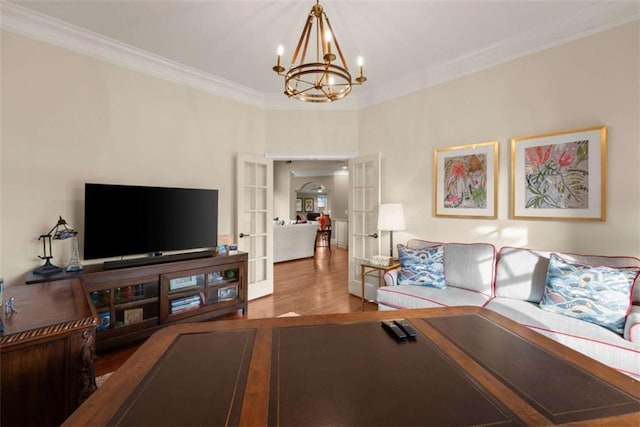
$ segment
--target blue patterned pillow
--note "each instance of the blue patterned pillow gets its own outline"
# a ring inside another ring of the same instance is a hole
[[[547,274],[547,280],[540,306],[544,310],[569,316],[600,325],[613,331],[622,334],[624,330],[625,320],[631,305],[631,294],[634,282],[640,272],[640,268],[634,267],[617,267],[593,266],[571,262],[551,253]]]
[[[398,244],[399,259],[401,267],[398,277],[398,285],[417,285],[433,287],[442,289],[446,287],[444,276],[443,251],[443,246],[441,245],[419,250],[409,248],[402,244]]]

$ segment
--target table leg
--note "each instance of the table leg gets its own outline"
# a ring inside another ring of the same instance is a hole
[[[364,311],[365,301],[364,288],[365,290],[364,282],[365,284],[365,269],[364,265],[361,265],[361,287],[362,307],[361,306],[362,311]]]

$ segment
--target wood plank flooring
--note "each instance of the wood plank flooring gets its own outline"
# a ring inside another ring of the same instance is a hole
[[[361,310],[361,298],[348,294],[348,250],[332,246],[331,251],[327,248],[318,248],[314,257],[274,264],[274,294],[249,302],[247,318],[263,318],[276,317],[285,313],[294,312],[303,315],[356,312]],[[99,355],[95,368],[97,376],[114,371],[132,355],[141,343],[132,345]],[[377,304],[367,303],[364,310],[371,311],[377,310]],[[224,318],[241,318],[233,315]]]

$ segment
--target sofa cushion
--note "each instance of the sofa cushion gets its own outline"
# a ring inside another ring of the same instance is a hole
[[[477,306],[483,306],[491,298],[478,292],[452,287],[441,289],[423,286],[405,285],[398,286],[387,286],[379,288],[377,292],[377,300],[379,309],[384,309],[384,306],[391,307],[398,309],[407,309],[441,307],[458,306],[462,305]]]
[[[496,273],[496,281],[495,294],[499,297],[504,297],[528,301],[537,303],[541,300],[545,284],[549,261],[549,253],[520,248],[504,247],[499,251]]]
[[[463,243],[446,243],[444,247],[444,272],[446,285],[481,293],[489,297],[493,296],[493,286],[495,271],[496,251],[493,245],[482,243],[467,244]],[[412,249],[426,249],[444,244],[439,242],[434,242],[418,239],[409,239],[406,246]],[[395,277],[385,275],[385,282],[389,285],[393,285]]]
[[[500,297],[495,297],[485,307],[509,318],[573,349],[631,376],[640,377],[640,345],[626,340],[616,333],[603,327],[559,314],[541,310],[538,304],[520,300]]]
[[[496,271],[496,277],[495,296],[524,300],[537,303],[541,300],[546,281],[546,275],[548,267],[550,252],[530,250],[525,248],[503,247],[500,251]],[[612,267],[624,267],[629,266],[640,267],[640,259],[627,256],[597,256],[570,254],[562,253],[562,257],[571,261],[575,262]],[[640,286],[634,286],[633,301],[640,304]]]
[[[444,276],[443,253],[443,246],[440,245],[425,249],[412,249],[398,243],[398,248],[399,260],[401,268],[397,278],[400,285],[415,285],[428,286],[441,289],[446,287]]]
[[[633,284],[640,271],[639,267],[623,267],[615,268],[577,263],[573,263],[560,257],[556,254],[551,254],[546,284],[540,306],[544,310],[554,312],[600,325],[620,334],[624,333],[625,318],[629,311],[631,303],[631,293]]]
[[[640,306],[632,306],[625,323],[625,327],[623,337],[627,340],[635,343],[635,344],[640,346]]]
[[[446,285],[478,292],[490,297],[493,296],[493,284],[495,273],[495,268],[496,254],[495,247],[489,244],[479,243],[468,244],[456,243],[447,243],[444,248],[444,268]]]

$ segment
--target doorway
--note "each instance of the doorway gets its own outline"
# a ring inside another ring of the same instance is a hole
[[[280,161],[274,161],[274,218],[281,220],[295,220],[297,216],[306,217],[313,217],[323,213],[331,218],[332,224],[344,222],[348,224],[349,179],[348,160],[296,160]],[[345,248],[348,246],[347,240],[338,243]]]

